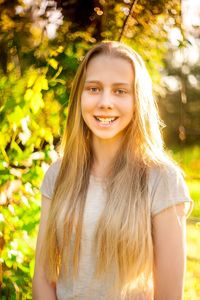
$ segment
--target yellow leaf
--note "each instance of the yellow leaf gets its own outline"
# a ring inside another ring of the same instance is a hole
[[[48,82],[44,75],[40,75],[42,76],[39,76],[35,82],[34,86],[33,87],[34,93],[37,93],[41,91],[42,90],[48,90]]]
[[[49,65],[53,68],[56,69],[58,68],[58,62],[54,59],[52,58],[48,60]]]
[[[37,72],[31,72],[31,74],[27,76],[29,76],[29,78],[27,84],[28,89],[29,88],[32,87],[38,75]]]
[[[1,20],[2,18],[2,30],[6,31],[11,30],[15,27],[15,22],[4,12],[2,15]]]
[[[57,52],[62,53],[64,51],[64,47],[63,46],[59,46],[57,50]]]
[[[48,90],[48,80],[44,77],[43,76],[42,83],[42,89],[44,90]]]
[[[30,89],[27,89],[25,93],[24,98],[25,101],[29,101],[33,95],[33,90],[29,88]]]
[[[33,97],[31,99],[30,106],[34,114],[38,112],[38,110],[44,106],[44,102],[42,96],[43,95],[39,92],[40,93],[35,93]]]

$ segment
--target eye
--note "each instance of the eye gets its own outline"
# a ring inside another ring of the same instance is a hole
[[[115,93],[119,95],[127,94],[127,90],[123,89],[119,88],[121,89],[117,89],[116,88]]]
[[[101,90],[97,87],[87,87],[86,90],[92,93],[97,93]]]

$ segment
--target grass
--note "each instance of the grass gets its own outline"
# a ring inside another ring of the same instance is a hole
[[[187,270],[185,280],[185,287],[184,300],[199,300],[200,298],[200,286],[199,282],[200,278],[200,242],[199,235],[200,237],[200,223],[192,224],[191,225],[188,221],[187,230]]]
[[[187,184],[189,188],[191,197],[193,199],[194,203],[194,207],[192,212],[191,217],[200,218],[200,180],[187,180]]]
[[[185,279],[185,285],[184,300],[199,300],[200,298],[200,241],[199,236],[200,238],[200,145],[193,146],[181,149],[179,148],[174,149],[171,153],[173,157],[183,169],[186,175],[186,180],[190,193],[191,197],[194,202],[194,207],[192,212],[188,220],[187,225],[187,269]]]
[[[196,146],[192,146],[181,149],[182,148],[175,148],[171,151],[169,151],[172,156],[178,163],[181,166],[185,173],[186,177],[186,181],[190,191],[191,198],[193,199],[194,203],[194,207],[192,213],[190,217],[200,218],[200,145],[194,145]]]

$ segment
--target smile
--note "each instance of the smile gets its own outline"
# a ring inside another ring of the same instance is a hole
[[[114,123],[115,125],[116,120],[120,117],[108,117],[110,118],[100,117],[94,116],[94,118],[96,122],[97,126],[102,127],[109,127],[113,126]]]
[[[106,117],[108,118],[104,117],[100,117],[94,116],[95,119],[102,124],[109,124],[113,123],[117,118],[118,120],[118,117],[108,117],[110,118]]]

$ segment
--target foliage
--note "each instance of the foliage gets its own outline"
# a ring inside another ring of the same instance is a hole
[[[193,145],[185,147],[172,147],[173,152],[172,152],[175,159],[182,167],[187,175],[188,179],[193,180],[200,180],[200,145],[198,144],[194,145]]]
[[[4,299],[31,299],[31,280],[33,273],[35,244],[40,212],[40,194],[38,188],[47,167],[56,156],[56,147],[62,134],[67,112],[67,106],[72,79],[80,61],[88,49],[97,42],[105,38],[124,41],[136,49],[144,57],[155,84],[155,90],[158,94],[160,90],[157,84],[160,78],[160,71],[163,66],[163,56],[166,51],[166,43],[168,31],[174,26],[180,26],[180,6],[178,0],[169,1],[138,1],[136,5],[134,1],[108,1],[100,0],[97,8],[96,1],[84,1],[84,8],[81,1],[65,1],[66,6],[62,6],[62,1],[44,1],[2,0],[0,14],[0,150],[0,203],[1,207],[0,218],[0,276],[3,271],[3,281],[0,277],[0,297]]]
[[[46,77],[46,70],[37,70],[31,69],[26,72],[25,77],[17,78],[16,74],[9,74],[9,77],[2,76],[0,80],[1,88],[5,90],[3,94],[4,105],[1,109],[1,122],[0,143],[1,147],[0,176],[1,194],[0,203],[2,207],[0,217],[1,247],[2,251],[1,256],[1,262],[3,266],[3,271],[4,279],[2,289],[2,296],[6,299],[13,299],[11,295],[21,296],[21,291],[20,286],[24,287],[23,293],[26,295],[27,299],[31,299],[31,278],[33,274],[35,240],[34,236],[39,217],[40,206],[38,188],[46,164],[52,160],[54,153],[54,148],[53,143],[57,133],[60,123],[60,117],[57,112],[60,106],[59,102],[53,99],[51,89],[47,91],[48,85]],[[42,91],[46,91],[45,96]]]
[[[165,119],[166,124],[169,124],[167,131],[165,133],[165,139],[167,143],[175,143],[177,144],[181,141],[183,145],[195,144],[200,136],[200,118],[199,120],[200,106],[199,98],[200,90],[200,80],[199,76],[200,72],[200,63],[198,60],[198,55],[200,48],[200,40],[193,39],[193,43],[189,43],[183,48],[171,48],[166,57],[165,64],[166,65],[165,72],[167,82],[165,83],[167,87],[165,97],[160,97],[159,105],[160,105],[161,116]]]
[[[190,191],[191,197],[193,200],[195,204],[192,212],[191,217],[199,218],[200,216],[200,194],[199,190],[200,182],[200,147],[199,145],[194,145],[196,146],[193,146],[182,148],[179,147],[173,148],[173,152],[172,154],[174,158],[179,164],[183,169],[186,175],[186,180]]]

